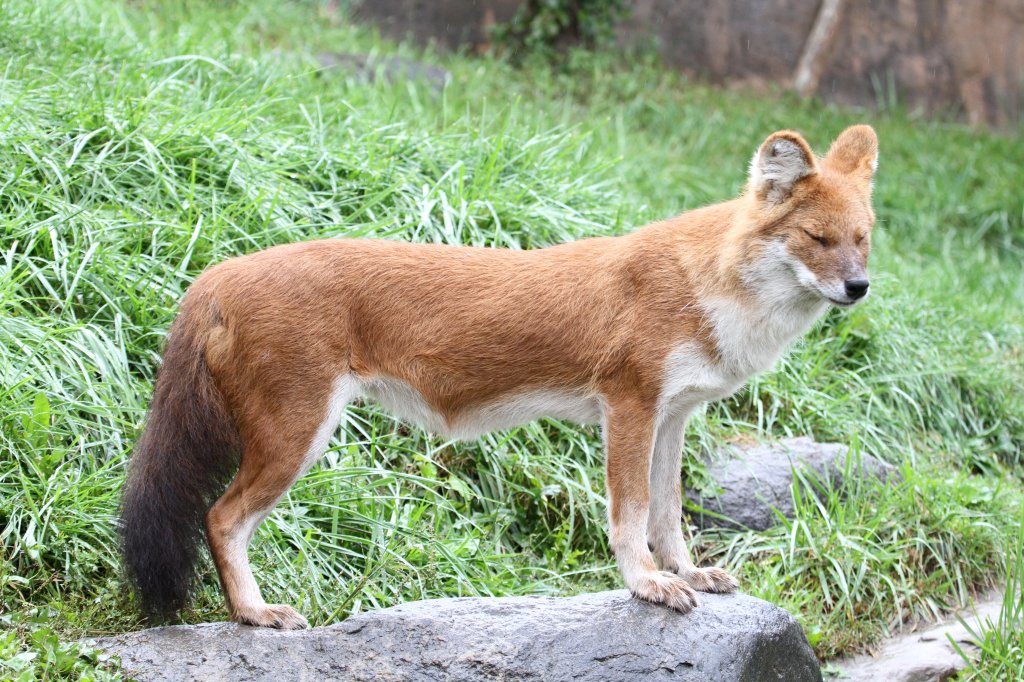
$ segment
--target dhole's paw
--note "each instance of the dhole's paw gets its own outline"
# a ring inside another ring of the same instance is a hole
[[[739,585],[738,581],[724,570],[716,567],[700,568],[687,571],[679,571],[679,575],[696,590],[704,592],[717,593],[727,593],[735,591]]]
[[[287,605],[270,604],[252,608],[240,610],[233,615],[233,620],[242,624],[288,630],[304,629],[308,627],[308,621],[293,608]]]
[[[651,571],[640,576],[629,587],[634,597],[653,603],[664,604],[681,613],[686,613],[697,606],[696,594],[690,585],[685,581],[675,574],[663,571]]]

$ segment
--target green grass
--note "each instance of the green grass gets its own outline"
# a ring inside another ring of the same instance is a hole
[[[113,524],[125,462],[143,420],[164,334],[183,290],[207,264],[274,244],[323,236],[367,236],[525,248],[614,232],[736,194],[752,150],[773,129],[796,127],[821,149],[847,124],[868,120],[879,130],[883,154],[875,192],[879,223],[873,258],[875,296],[853,313],[833,312],[773,371],[692,422],[688,451],[705,455],[726,437],[804,434],[849,442],[901,467],[905,482],[839,498],[810,484],[800,494],[797,519],[765,533],[700,533],[695,539],[702,555],[738,571],[746,589],[797,613],[821,656],[860,649],[911,615],[932,615],[965,602],[973,591],[999,580],[1020,519],[1024,437],[1024,272],[1024,198],[1020,193],[1024,136],[983,133],[904,111],[860,112],[790,98],[713,89],[664,70],[649,57],[577,53],[557,68],[529,60],[518,70],[499,60],[436,55],[389,44],[309,3],[113,3],[44,1],[7,3],[0,17],[0,445],[0,604],[15,638],[0,639],[0,676],[73,677],[96,662],[69,643],[78,636],[142,627],[120,581]],[[567,593],[619,585],[604,536],[603,459],[596,430],[547,421],[466,444],[440,442],[367,407],[352,411],[322,464],[299,482],[257,535],[251,555],[268,599],[294,604],[317,625],[404,600],[471,594]],[[341,71],[319,71],[311,55],[321,49],[396,54],[442,64],[455,78],[441,95],[416,82],[364,83]],[[215,577],[208,569],[186,622],[226,617]]]
[[[794,491],[795,518],[763,533],[743,533],[708,541],[711,548],[728,543],[724,558],[726,564],[740,566],[740,577],[754,595],[797,611],[818,654],[829,657],[854,650],[899,628],[903,621],[936,618],[950,605],[966,603],[977,588],[990,585],[1001,577],[991,569],[1003,560],[1005,538],[997,517],[1019,509],[1019,497],[996,483],[962,475],[944,477],[940,471],[904,465],[899,471],[902,481],[885,483],[857,481],[846,498],[803,473],[803,485]]]

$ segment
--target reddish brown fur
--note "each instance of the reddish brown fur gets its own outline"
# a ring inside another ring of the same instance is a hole
[[[682,214],[621,237],[587,239],[544,249],[519,251],[365,240],[326,240],[280,246],[218,264],[199,277],[187,293],[181,322],[204,351],[210,374],[229,408],[243,447],[239,473],[208,516],[209,540],[235,619],[256,624],[295,626],[281,606],[252,610],[243,572],[229,545],[244,519],[265,514],[300,474],[313,436],[325,418],[334,380],[341,375],[396,378],[415,388],[430,407],[453,425],[480,407],[533,389],[556,388],[601,397],[606,413],[611,541],[617,552],[636,554],[631,565],[665,582],[639,595],[686,610],[694,604],[690,587],[659,573],[649,553],[636,548],[639,516],[646,528],[652,448],[667,357],[681,342],[694,342],[714,361],[722,351],[702,302],[710,296],[729,296],[746,305],[756,305],[743,281],[741,266],[759,257],[768,241],[781,238],[812,272],[832,276],[855,261],[866,262],[873,216],[870,205],[870,161],[877,148],[873,132],[862,126],[848,130],[819,164],[801,137],[785,130],[767,140],[788,139],[801,146],[816,171],[798,182],[783,203],[769,206],[765,192],[753,187],[739,199]],[[730,589],[733,582],[721,571],[701,578],[691,569],[692,582],[701,589]],[[814,237],[826,239],[838,248],[823,247]]]

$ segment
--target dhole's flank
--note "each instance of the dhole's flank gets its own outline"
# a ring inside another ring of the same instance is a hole
[[[864,125],[847,128],[820,160],[798,133],[783,130],[768,136],[752,158],[747,189],[739,198],[644,227],[623,237],[587,239],[548,248],[523,251],[341,239],[282,245],[209,268],[189,289],[170,332],[146,427],[135,448],[122,501],[121,528],[125,564],[146,612],[170,615],[186,604],[204,531],[235,621],[278,628],[304,628],[306,620],[290,606],[266,604],[251,571],[246,552],[254,531],[291,485],[321,457],[349,402],[366,398],[437,434],[466,438],[547,416],[602,425],[606,445],[609,536],[625,583],[636,597],[686,612],[698,604],[694,591],[725,592],[736,589],[737,581],[720,568],[695,566],[681,531],[680,466],[685,422],[700,403],[725,397],[768,366],[831,305],[852,306],[868,293],[866,267],[874,218],[870,194],[878,147],[874,130]]]

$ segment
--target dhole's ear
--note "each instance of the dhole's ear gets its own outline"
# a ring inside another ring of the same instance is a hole
[[[778,204],[788,200],[796,184],[803,179],[817,172],[814,154],[804,139],[796,132],[785,130],[774,133],[768,137],[755,154],[750,164],[750,185],[757,196],[773,204]]]
[[[878,149],[878,138],[872,127],[867,125],[855,125],[842,132],[832,144],[824,160],[829,167],[837,171],[854,177],[864,182],[869,189],[873,175],[877,167]]]

